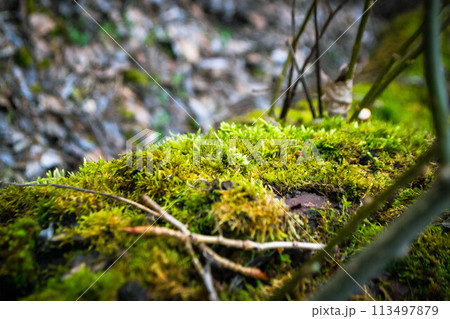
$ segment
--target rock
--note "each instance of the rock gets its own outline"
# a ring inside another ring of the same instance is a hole
[[[42,146],[35,144],[30,147],[29,154],[30,157],[33,158],[41,154],[43,150]]]
[[[193,98],[189,99],[189,104],[190,108],[195,114],[195,116],[199,123],[202,127],[203,129],[207,129],[212,123],[211,115],[209,111],[205,105],[200,101],[197,99]]]
[[[43,154],[42,155],[40,160],[40,164],[43,168],[48,169],[62,164],[62,159],[58,153],[54,150],[53,149],[49,149]]]
[[[28,147],[30,143],[29,139],[26,137],[25,136],[22,132],[15,131],[12,133],[12,137],[11,139],[13,146],[13,150],[16,154],[20,153]]]
[[[132,280],[133,281],[129,281],[119,288],[117,298],[121,301],[147,301],[151,300],[146,290],[145,289],[138,281]]]
[[[267,25],[267,21],[265,17],[261,15],[254,12],[251,12],[248,17],[250,22],[258,29],[264,29]]]
[[[209,71],[215,77],[219,77],[223,75],[229,71],[230,67],[229,61],[227,59],[223,58],[209,58],[201,61],[198,65],[199,68],[204,71]]]
[[[8,153],[4,153],[2,150],[0,153],[0,161],[4,163],[5,165],[9,167],[13,167],[14,163],[14,160],[12,154]]]
[[[48,119],[46,123],[45,124],[45,133],[50,137],[56,138],[62,140],[66,138],[68,133],[65,127],[57,122],[56,120],[52,119]]]
[[[301,208],[306,210],[313,209],[320,209],[324,207],[327,203],[327,197],[306,192],[300,192],[300,193],[293,197],[285,201],[288,206],[292,209],[297,209]]]
[[[59,114],[64,112],[64,109],[61,102],[60,103],[59,99],[54,96],[45,94],[41,94],[39,97],[39,103],[42,108],[47,111],[51,111]]]
[[[117,123],[108,121],[103,121],[103,126],[104,130],[107,134],[107,137],[109,141],[111,141],[114,146],[115,146],[116,150],[120,150],[124,148],[125,144],[125,139],[121,132],[119,127]]]
[[[83,110],[89,114],[95,114],[97,110],[97,104],[95,100],[93,99],[90,99],[86,100],[83,106]]]
[[[47,34],[52,30],[54,29],[56,25],[55,23],[51,18],[44,14],[35,12],[29,15],[29,21],[31,29],[31,30],[35,35],[39,36],[43,36]]]
[[[44,171],[44,170],[40,164],[36,161],[30,161],[32,162],[28,162],[25,169],[25,177],[30,180],[31,179],[39,177]]]
[[[180,39],[177,43],[178,48],[181,52],[182,56],[183,55],[187,62],[192,63],[197,63],[200,59],[200,51],[198,46],[191,42],[185,39]]]
[[[288,54],[285,50],[277,48],[278,49],[273,50],[271,54],[271,59],[275,64],[279,65],[283,65],[287,58]]]

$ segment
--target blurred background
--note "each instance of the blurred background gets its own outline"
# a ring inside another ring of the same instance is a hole
[[[32,180],[57,167],[67,170],[76,170],[83,160],[111,159],[126,151],[126,140],[146,127],[164,134],[190,132],[217,126],[222,121],[267,108],[270,104],[273,84],[280,72],[288,52],[285,42],[292,34],[291,15],[292,1],[212,0],[143,0],[139,1],[99,0],[82,1],[64,0],[1,0],[0,6],[0,179],[8,181]],[[356,94],[365,92],[364,82],[374,77],[385,57],[390,56],[399,38],[411,33],[421,20],[417,8],[419,1],[401,1],[379,0],[370,16],[363,44],[357,77],[362,84],[354,89]],[[328,76],[335,79],[341,65],[348,62],[357,29],[357,23],[321,58],[321,67]],[[337,15],[321,42],[322,50],[331,45],[361,14],[364,1],[349,1]],[[303,62],[314,42],[314,25],[309,23],[300,43],[296,58]],[[323,24],[329,13],[340,1],[322,0],[319,14],[319,25]],[[401,114],[380,103],[378,115],[392,121],[401,121]],[[298,0],[295,7],[296,27],[300,25],[310,1]],[[417,73],[410,73],[406,83],[423,88],[422,79]],[[312,83],[314,79],[309,73],[306,78]],[[386,92],[392,96],[399,95],[394,91]],[[162,90],[160,84],[171,96]]]

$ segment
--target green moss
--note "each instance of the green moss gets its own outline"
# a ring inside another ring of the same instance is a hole
[[[363,124],[347,123],[338,119],[325,119],[322,123],[305,126],[274,125],[261,121],[252,126],[223,122],[218,130],[206,133],[201,137],[224,143],[222,160],[214,160],[217,145],[199,145],[194,141],[200,137],[200,133],[180,135],[152,148],[153,173],[147,167],[151,157],[146,153],[130,153],[110,162],[86,163],[75,173],[53,173],[37,182],[53,182],[117,194],[139,202],[142,195],[147,194],[196,233],[259,241],[284,240],[326,241],[351,217],[363,198],[375,195],[415,161],[432,142],[434,136],[423,131],[374,120]],[[19,290],[18,297],[34,300],[58,299],[75,300],[93,281],[137,239],[136,235],[124,232],[122,228],[149,224],[145,213],[131,206],[97,195],[49,187],[21,188],[9,187],[0,191],[1,276],[0,283]],[[134,244],[83,298],[106,300],[116,299],[118,289],[129,280],[138,281],[153,299],[168,299],[179,300],[206,299],[208,295],[182,243],[177,240],[144,236]],[[213,247],[217,252],[238,263],[246,264],[259,258],[267,260],[258,266],[273,277],[268,284],[246,278],[238,289],[230,290],[235,274],[222,269],[214,274],[222,289],[220,295],[223,300],[263,299],[286,279],[299,262],[294,254],[244,251],[222,247]],[[420,281],[411,298],[426,295],[445,274],[444,268],[431,271],[418,266],[423,258],[439,268],[434,259],[445,253],[448,236],[442,231],[426,232],[426,240],[419,240],[406,260],[395,265],[399,281],[410,276],[433,279]],[[402,190],[399,197],[365,222],[340,250],[337,260],[347,259],[366,244],[422,192],[433,178],[433,166],[425,176]],[[315,214],[313,226],[305,215],[293,214],[294,220],[286,215],[282,197],[295,191],[308,191],[327,196],[329,204]],[[330,263],[325,265],[320,275],[305,282],[298,297],[303,297],[331,274],[336,266]],[[36,244],[37,233],[53,224],[58,241]],[[280,161],[280,148],[273,140],[293,139],[298,143],[287,150],[286,164]],[[87,256],[98,253],[96,264],[73,268],[73,262],[77,255]],[[263,139],[259,150],[263,164],[252,156],[245,143],[254,145]],[[322,159],[313,158],[307,139],[314,143]],[[197,161],[193,161],[193,149],[202,151],[203,156]],[[33,268],[44,254],[50,261]],[[441,290],[435,296],[449,298],[448,292]],[[136,170],[137,159],[142,159],[143,170]],[[172,228],[166,222],[158,221],[158,225]],[[171,161],[163,162],[170,149]],[[296,163],[300,155],[305,161]],[[431,252],[424,256],[423,250]],[[443,245],[432,245],[434,241]]]
[[[44,59],[38,62],[37,65],[38,70],[42,70],[47,69],[51,66],[52,62],[52,60],[47,58],[48,59]]]
[[[448,270],[450,269],[450,256],[447,250],[450,244],[450,237],[448,231],[441,226],[430,226],[413,245],[409,254],[405,259],[392,266],[390,270],[399,278],[400,282],[404,282],[414,286],[412,293],[412,300],[448,300],[450,295],[450,275]]]
[[[25,47],[21,47],[16,53],[15,55],[15,59],[16,63],[24,67],[29,67],[32,65],[33,61],[33,57],[29,49]]]
[[[143,72],[139,70],[135,69],[128,69],[130,70],[125,70],[123,73],[124,80],[127,82],[144,86],[146,86],[150,84],[150,78]]]

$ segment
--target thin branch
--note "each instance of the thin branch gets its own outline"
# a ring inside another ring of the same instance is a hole
[[[189,235],[182,232],[162,227],[146,225],[146,226],[125,227],[124,231],[131,233],[141,234],[145,233],[146,235],[163,236],[176,238],[183,241],[192,241],[194,244],[199,243],[203,243],[211,245],[214,244],[222,245],[228,247],[237,248],[245,250],[253,250],[258,251],[278,249],[299,249],[318,250],[323,249],[326,245],[307,242],[298,242],[294,241],[290,242],[278,241],[260,243],[248,240],[241,240],[231,239],[220,236],[214,236],[191,233]]]
[[[191,242],[189,240],[185,242],[185,244],[186,248],[191,256],[194,265],[197,271],[201,277],[209,294],[209,300],[212,301],[218,301],[219,299],[215,290],[210,272],[205,271],[205,270],[198,259],[196,255],[192,246]]]
[[[450,165],[450,118],[448,100],[445,84],[445,80],[441,58],[440,40],[439,7],[439,1],[435,0],[426,1],[425,8],[424,37],[424,56],[425,76],[429,92],[431,109],[432,111],[437,138],[439,142],[439,152],[441,163],[445,165]]]
[[[301,77],[302,84],[305,94],[310,110],[314,119],[316,118],[316,115],[313,103],[305,80],[304,77]],[[290,53],[293,58],[293,62],[296,69],[299,74],[301,70],[300,70],[298,62],[296,58],[295,53],[289,41],[286,41]],[[287,115],[282,113],[279,118],[283,118]]]
[[[364,13],[361,19],[356,38],[353,46],[352,55],[348,67],[348,71],[345,80],[349,80],[353,79],[356,63],[358,58],[361,45],[362,39],[368,19],[371,10],[372,4],[372,0],[365,0],[364,8],[363,11]]]
[[[317,96],[318,101],[319,117],[322,118],[323,116],[323,110],[321,94],[322,89],[321,86],[320,62],[320,45],[319,47],[320,39],[319,32],[317,14],[318,16],[318,5],[317,0],[315,2],[314,17],[315,39],[316,57],[316,61],[317,61],[315,65],[316,73],[317,93],[318,97]]]
[[[195,243],[205,254],[216,261],[220,265],[223,267],[242,274],[248,276],[258,279],[264,280],[268,280],[268,278],[260,269],[252,267],[245,267],[232,261],[217,254],[211,249],[202,242]],[[185,235],[191,237],[194,235],[190,232],[187,227],[166,211],[163,209],[147,195],[143,194],[142,198],[144,202],[159,213],[160,213],[162,218],[177,228]]]
[[[203,243],[199,243],[198,246],[203,252],[223,267],[228,269],[242,274],[246,276],[265,281],[269,280],[268,276],[258,268],[254,267],[246,267],[231,261],[228,259],[221,256],[216,253],[210,248]]]
[[[288,68],[291,63],[291,60],[293,55],[289,54],[283,66],[282,72],[278,78],[274,88],[273,94],[271,102],[271,107],[269,111],[269,115],[272,116],[274,107],[275,107],[275,103],[279,96],[278,96],[281,86],[283,82]],[[314,0],[313,0],[296,35],[293,39],[292,44],[295,49],[300,38],[304,31],[308,21],[312,14],[314,6]],[[292,77],[290,73],[289,80],[289,87],[292,80]]]
[[[305,60],[301,69],[301,72],[299,76],[295,81],[291,88],[292,79],[290,79],[288,86],[290,88],[287,92],[283,104],[282,110],[282,114],[286,116],[296,92],[298,84],[300,79],[304,77],[306,67],[315,53],[316,48],[317,47],[313,46],[310,51],[309,55]],[[324,35],[328,27],[335,16],[344,6],[349,0],[343,0],[336,8],[335,10],[330,13],[328,17],[323,26],[319,35],[319,40]],[[280,116],[280,119],[284,119],[285,117]],[[314,6],[314,1],[312,4],[312,9]],[[295,49],[295,46],[292,47]]]

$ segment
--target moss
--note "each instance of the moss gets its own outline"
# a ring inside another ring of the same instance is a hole
[[[37,69],[39,70],[43,70],[47,69],[51,66],[52,62],[52,60],[47,58],[42,60],[37,63]]]
[[[322,123],[305,126],[274,125],[261,121],[252,126],[224,122],[217,131],[174,136],[163,144],[153,146],[151,159],[147,152],[126,154],[109,162],[85,163],[76,173],[55,172],[37,181],[59,183],[117,194],[138,202],[143,194],[147,194],[195,232],[208,235],[225,235],[232,238],[260,241],[285,240],[327,241],[352,215],[362,199],[376,194],[408,167],[432,142],[433,136],[425,131],[374,121],[361,124],[344,122],[338,119],[325,119]],[[151,298],[179,300],[206,299],[208,295],[182,243],[174,239],[143,237],[127,250],[136,240],[138,236],[123,232],[122,228],[149,224],[145,213],[133,207],[96,195],[49,187],[21,188],[9,187],[0,191],[1,283],[20,291],[16,297],[34,300],[59,299],[74,300],[115,260],[123,255],[83,298],[91,300],[117,300],[118,289],[128,281],[138,281]],[[257,300],[266,298],[308,255],[280,251],[259,253],[214,246],[217,252],[241,264],[258,262],[259,267],[273,278],[267,283],[244,278],[238,289],[231,289],[236,274],[213,265],[213,275],[221,287],[220,295],[223,300]],[[407,259],[394,266],[399,281],[409,278],[422,278],[413,289],[411,298],[416,299],[429,293],[429,297],[448,298],[448,291],[434,287],[445,275],[446,262],[435,263],[446,251],[448,237],[445,231],[429,231],[416,243]],[[432,165],[424,177],[401,190],[400,196],[368,220],[340,249],[335,259],[342,261],[350,257],[377,234],[424,190],[433,178],[435,169]],[[292,214],[295,220],[287,217],[283,197],[296,191],[307,191],[326,196],[330,204],[313,214],[314,224],[309,223],[308,216]],[[304,297],[329,276],[337,267],[331,263],[325,263],[320,274],[304,283],[297,298]],[[58,242],[44,241],[38,245],[36,239],[40,230],[46,229],[53,224]],[[194,141],[200,137],[223,142],[222,159],[216,160],[212,155],[216,153],[218,145],[199,145]],[[280,147],[275,143],[281,139],[296,140],[297,144],[289,147],[285,164],[280,161]],[[73,267],[78,255],[86,256],[98,254],[95,264]],[[245,143],[255,145],[261,140],[260,154],[264,165],[249,152]],[[308,141],[314,142],[322,160],[317,158]],[[205,155],[193,162],[193,149]],[[432,271],[419,265],[424,258],[424,265],[433,264],[436,269]],[[143,170],[136,169],[138,160],[142,160]],[[171,161],[163,162],[170,149]],[[160,226],[171,227],[166,222],[158,221]]]
[[[409,255],[403,260],[392,266],[390,270],[398,277],[400,282],[405,282],[413,286],[412,297],[413,300],[448,300],[450,295],[450,275],[448,271],[450,268],[450,256],[447,249],[450,244],[450,237],[448,231],[445,230],[443,226],[430,226],[412,246]]]
[[[16,52],[15,57],[15,62],[20,65],[24,67],[30,67],[33,63],[33,57],[29,49],[25,47],[22,47]]]
[[[143,72],[136,69],[128,69],[130,70],[125,70],[123,73],[124,80],[127,82],[144,86],[146,86],[150,84],[150,78]]]

